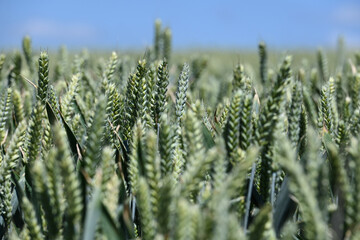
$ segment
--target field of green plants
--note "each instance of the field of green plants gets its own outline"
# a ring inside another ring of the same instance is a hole
[[[67,239],[142,239],[147,240],[250,239],[360,239],[360,72],[360,54],[346,50],[341,40],[335,52],[325,50],[285,53],[273,52],[263,43],[259,43],[258,52],[237,53],[216,51],[203,53],[175,52],[171,50],[172,32],[156,21],[154,45],[140,53],[74,52],[63,47],[57,52],[33,52],[30,37],[24,37],[21,51],[4,52],[0,57],[0,145],[0,239]]]

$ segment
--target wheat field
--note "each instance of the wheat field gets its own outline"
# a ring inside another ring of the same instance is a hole
[[[154,239],[158,240],[223,239],[360,239],[360,54],[352,51],[340,40],[336,51],[321,48],[317,51],[271,51],[263,41],[258,44],[258,51],[201,51],[197,53],[172,50],[172,31],[156,20],[153,45],[141,52],[116,52],[68,51],[65,46],[56,51],[33,51],[30,37],[24,37],[20,49],[0,54],[0,83],[1,87],[0,116],[0,239]]]

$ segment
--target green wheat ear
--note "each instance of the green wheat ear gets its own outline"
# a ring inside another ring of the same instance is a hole
[[[232,83],[233,87],[233,92],[235,92],[240,89],[244,89],[245,87],[245,79],[246,79],[244,67],[242,64],[238,64],[233,71],[233,79]]]
[[[300,121],[302,110],[301,106],[302,104],[302,88],[301,84],[298,80],[294,85],[292,91],[292,97],[289,114],[288,115],[289,126],[288,129],[288,135],[291,142],[294,147],[297,147],[299,141],[300,135]]]
[[[143,163],[142,157],[143,159],[143,145],[142,147],[143,131],[142,126],[140,122],[137,122],[133,129],[132,140],[130,143],[131,145],[131,151],[129,157],[128,167],[129,175],[129,180],[128,184],[132,194],[137,193],[139,181],[139,177],[142,173],[141,174],[143,167],[142,161]]]
[[[118,57],[116,53],[117,52],[112,52],[112,54],[110,58],[109,62],[106,69],[104,73],[104,76],[110,81],[112,80],[116,67],[116,66],[118,62]]]
[[[330,181],[331,188],[334,193],[338,195],[339,199],[344,202],[344,205],[349,206],[344,211],[345,213],[345,223],[338,226],[342,231],[346,232],[353,224],[353,219],[350,217],[354,215],[350,206],[353,205],[352,201],[352,197],[350,185],[344,159],[342,157],[338,151],[337,147],[334,143],[325,141],[326,149],[327,147],[328,158],[330,165],[331,170]]]
[[[6,127],[10,113],[11,101],[12,97],[12,89],[10,88],[8,88],[3,99],[2,106],[1,104],[0,122],[0,140],[2,143],[6,135],[6,131],[7,131]]]
[[[171,54],[171,47],[172,37],[172,33],[170,28],[165,28],[163,35],[163,55],[165,59],[169,62],[170,62]]]
[[[98,165],[101,158],[101,151],[103,146],[106,114],[105,107],[105,100],[102,96],[98,101],[95,110],[95,114],[93,118],[92,123],[88,130],[88,137],[86,143],[86,150],[84,158],[82,163],[84,169],[91,179],[93,178],[95,174],[96,166]]]
[[[348,150],[349,152],[349,156],[350,160],[349,162],[353,167],[352,172],[354,173],[354,177],[353,181],[356,183],[351,187],[351,194],[352,192],[351,201],[352,199],[351,204],[350,204],[346,207],[349,208],[348,213],[347,219],[347,223],[349,226],[353,226],[353,229],[354,228],[359,225],[360,219],[360,207],[358,203],[360,199],[360,145],[360,141],[357,139],[353,138],[352,137],[350,146]]]
[[[160,117],[159,138],[159,151],[161,158],[161,170],[162,176],[170,175],[173,169],[172,155],[173,135],[173,129],[172,129],[167,116],[164,112]]]
[[[158,213],[159,199],[159,193],[161,174],[160,163],[160,159],[158,154],[157,143],[157,136],[151,129],[146,135],[144,141],[145,141],[144,162],[144,169],[146,177],[149,187],[150,196],[150,200],[152,205],[152,211],[155,216]]]
[[[162,24],[160,19],[157,19],[155,22],[155,32],[154,45],[154,49],[155,59],[160,59],[161,54],[162,42],[161,25]]]
[[[5,54],[0,54],[0,74],[3,68],[6,56]]]
[[[296,156],[294,150],[286,139],[281,139],[281,142],[277,146],[277,154],[278,160],[290,177],[290,189],[298,200],[300,206],[300,210],[303,218],[306,225],[306,230],[305,234],[308,239],[327,239],[327,226],[322,218],[317,199],[314,190],[311,186],[309,181],[306,176],[302,167],[296,160]]]
[[[0,212],[4,221],[6,225],[9,225],[11,223],[12,213],[13,209],[11,201],[12,201],[12,184],[10,179],[6,179],[8,180],[1,180],[0,183],[1,183],[0,190],[0,202],[1,200],[0,207]]]
[[[263,207],[255,218],[254,222],[251,227],[250,229],[249,240],[266,239],[273,239],[273,240],[277,239],[275,235],[274,231],[272,228],[272,210],[270,205],[267,205]]]
[[[136,74],[130,74],[127,84],[126,89],[125,115],[122,130],[122,134],[125,140],[131,140],[132,129],[134,125],[139,114],[138,104],[139,100],[141,83],[142,79],[145,77],[147,69],[146,68],[146,60],[139,60],[137,65]]]
[[[29,68],[31,74],[32,73],[34,72],[32,60],[32,55],[31,38],[28,36],[23,37],[22,46],[26,62]]]
[[[40,101],[44,103],[46,99],[47,96],[49,79],[48,80],[49,72],[49,63],[48,54],[45,52],[41,52],[38,62],[39,66],[38,77],[38,89],[37,96]]]
[[[176,105],[175,103],[176,119],[177,123],[180,124],[185,111],[185,106],[187,98],[187,91],[189,84],[189,65],[186,63],[184,63],[183,67],[178,80],[178,83],[176,95]]]
[[[240,122],[241,108],[240,110],[241,102],[241,98],[244,92],[240,90],[236,90],[238,91],[234,92],[233,98],[230,105],[227,123],[225,128],[224,135],[227,152],[230,159],[230,162],[234,162],[234,155],[237,148],[239,144],[239,132]]]
[[[68,90],[61,100],[61,111],[66,121],[69,121],[71,116],[73,113],[73,103],[75,95],[77,94],[79,82],[81,78],[81,74],[79,73],[72,76],[70,84]]]
[[[80,232],[80,228],[81,214],[83,209],[82,196],[82,191],[79,180],[77,174],[75,170],[75,165],[72,157],[71,156],[69,148],[65,131],[59,126],[56,125],[54,135],[54,143],[57,148],[56,153],[56,160],[59,164],[60,173],[62,178],[62,183],[64,187],[64,196],[66,200],[66,205],[64,211],[66,218],[64,229],[64,237],[70,239],[75,239],[79,236]]]
[[[166,97],[167,89],[169,82],[169,78],[168,65],[165,59],[164,61],[159,64],[157,73],[157,77],[155,89],[155,107],[154,120],[155,124],[160,122],[160,117],[164,111],[166,107]]]
[[[121,122],[121,116],[123,109],[123,99],[116,87],[114,83],[110,83],[108,86],[107,95],[107,104],[106,109],[107,117],[109,122],[106,123],[108,133],[109,133],[111,141],[115,148],[119,148],[118,144],[117,137],[116,135],[120,126]]]
[[[112,54],[107,65],[105,70],[103,74],[103,81],[102,83],[104,90],[107,90],[108,86],[108,83],[112,81],[116,68],[118,61],[118,57],[116,53],[117,52],[112,52]]]
[[[14,117],[15,117],[14,121],[16,126],[22,121],[24,120],[25,116],[25,114],[20,92],[16,89],[14,89],[12,97],[14,112]]]
[[[28,228],[29,236],[34,240],[40,240],[44,239],[41,232],[40,226],[35,215],[35,211],[33,206],[27,197],[24,196],[22,199],[21,204],[24,215],[24,220],[26,224],[27,230]]]
[[[252,121],[251,123],[252,117],[253,97],[253,93],[247,93],[243,101],[241,109],[240,122],[239,144],[242,149],[242,150],[246,151],[249,146],[252,139]]]
[[[328,92],[328,88],[325,86],[323,86],[321,92],[321,101],[320,105],[319,118],[318,126],[321,130],[324,126],[329,133],[333,133],[332,122],[331,110],[330,103],[328,97],[329,97]]]
[[[57,157],[57,153],[56,149],[52,148],[51,147],[50,151],[45,154],[43,159],[47,159],[44,163],[47,174],[47,179],[46,186],[48,190],[49,199],[46,201],[50,201],[50,204],[52,207],[51,211],[53,215],[54,219],[52,220],[57,229],[61,228],[63,217],[63,213],[65,208],[65,204],[62,185],[61,172],[59,168],[60,166]]]
[[[260,65],[260,77],[262,84],[263,84],[267,83],[268,79],[267,66],[267,51],[266,46],[264,42],[260,42],[258,47],[259,47]]]
[[[47,184],[48,180],[48,175],[45,170],[43,162],[39,160],[36,160],[32,168],[32,171],[34,183],[34,189],[37,194],[37,198],[40,200],[45,217],[49,237],[56,238],[59,234],[60,228],[60,224],[56,220],[60,218],[53,213],[58,214],[58,212],[52,210],[58,206],[53,206],[54,200],[49,200],[50,196],[49,191]]]
[[[17,83],[21,82],[20,81],[20,76],[22,64],[22,57],[19,51],[16,51],[14,55],[12,60],[12,64],[13,64],[11,69],[10,70],[8,77],[8,85],[10,86],[14,81]]]
[[[196,218],[194,218],[194,215],[200,210],[195,206],[191,205],[189,202],[182,198],[177,201],[176,208],[176,223],[173,227],[175,231],[175,235],[173,239],[185,240],[189,239],[190,240],[195,240],[196,238],[197,231],[196,230]]]
[[[151,211],[152,207],[152,204],[150,200],[150,194],[149,187],[145,179],[146,178],[140,177],[139,180],[137,188],[137,193],[136,193],[138,208],[139,206],[139,211],[141,218],[142,236],[144,240],[154,239],[155,238],[156,230],[156,224],[153,212]]]
[[[323,82],[326,82],[329,76],[328,69],[328,61],[326,56],[323,50],[321,49],[319,49],[317,53],[317,57],[319,72],[320,77]]]
[[[262,195],[264,199],[267,199],[269,192],[269,183],[270,175],[272,171],[272,151],[271,147],[274,141],[274,137],[275,127],[278,121],[278,117],[285,92],[285,89],[291,77],[291,71],[290,67],[291,61],[291,57],[287,56],[284,60],[280,68],[275,85],[271,91],[271,94],[263,110],[260,115],[259,124],[258,128],[256,132],[255,140],[262,148],[261,153],[260,183],[260,190]]]

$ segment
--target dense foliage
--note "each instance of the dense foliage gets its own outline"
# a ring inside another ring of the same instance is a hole
[[[209,53],[203,56],[171,52],[171,30],[155,23],[155,45],[141,57],[134,54],[111,54],[106,61],[98,54],[85,51],[75,56],[62,47],[58,54],[32,53],[30,37],[23,38],[23,51],[0,55],[1,92],[0,113],[0,239],[252,239],[360,239],[360,72],[360,55],[346,54],[341,41],[336,55],[320,50],[314,54],[295,53],[291,56],[280,56],[268,51],[265,43],[259,43],[259,57],[251,53],[240,54],[242,63],[237,64],[230,53]],[[329,63],[326,54],[332,54]]]

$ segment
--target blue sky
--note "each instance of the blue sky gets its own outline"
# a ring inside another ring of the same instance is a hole
[[[19,47],[23,36],[27,34],[32,37],[34,47],[43,48],[56,48],[63,43],[72,49],[81,47],[114,49],[123,48],[143,48],[152,44],[153,36],[154,20],[159,17],[165,26],[171,27],[173,34],[173,44],[175,48],[180,49],[191,47],[209,48],[213,47],[228,48],[255,48],[261,39],[274,48],[290,48],[297,47],[316,48],[320,46],[329,47],[335,46],[338,36],[344,36],[347,45],[360,47],[360,0],[355,1],[341,0],[286,0],[261,1],[257,0],[247,1],[226,0],[216,1],[184,0],[180,1],[168,0],[118,1],[112,0],[89,0],[85,1],[67,0],[58,1],[22,0],[0,0],[0,49]]]

